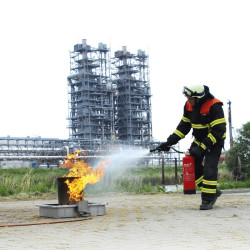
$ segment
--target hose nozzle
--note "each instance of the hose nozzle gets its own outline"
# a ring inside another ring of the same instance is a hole
[[[152,149],[151,148],[150,153],[152,152],[159,151],[156,149]]]

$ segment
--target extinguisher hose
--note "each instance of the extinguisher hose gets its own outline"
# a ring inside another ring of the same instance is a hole
[[[187,154],[186,153],[175,149],[174,147],[170,146],[169,148],[173,149],[175,152],[183,154]],[[150,152],[153,152],[158,151],[159,153],[159,150],[157,149],[151,149]]]
[[[173,147],[170,147],[171,149],[178,153],[185,154],[185,152],[177,150]]]

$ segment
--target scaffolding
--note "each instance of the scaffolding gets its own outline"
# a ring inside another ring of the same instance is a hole
[[[131,145],[146,144],[146,147],[151,142],[152,138],[151,103],[151,98],[149,78],[148,56],[141,50],[135,55],[127,51],[125,46],[122,51],[115,52],[115,56],[111,60],[110,51],[106,44],[99,43],[98,48],[92,47],[86,43],[86,39],[83,39],[81,44],[74,45],[74,51],[70,52],[70,75],[68,76],[69,110],[69,126],[70,132],[69,137],[72,139],[81,139],[81,145],[89,149],[96,148],[96,144],[102,148],[113,143],[117,145],[117,141]]]
[[[113,96],[114,92],[110,76],[110,49],[108,49],[106,44],[100,43],[97,49],[86,44],[86,39],[83,39],[81,44],[76,44],[74,47],[74,51],[70,52],[70,76],[68,76],[69,110],[69,120],[70,138],[74,139],[79,138],[85,146],[89,145],[91,147],[94,141],[111,141],[114,135],[114,113]]]
[[[134,142],[138,141],[145,142],[151,142],[152,138],[151,100],[151,95],[149,77],[148,56],[144,53],[146,52],[139,49],[137,55],[128,52],[126,46],[123,46],[121,51],[116,51],[115,56],[112,62],[114,68],[113,79],[113,83],[115,84],[117,91],[117,97],[115,103],[115,127],[118,139],[122,141],[127,141]]]

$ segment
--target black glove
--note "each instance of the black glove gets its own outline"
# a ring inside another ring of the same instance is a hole
[[[155,149],[159,151],[164,151],[168,152],[170,150],[170,146],[172,146],[168,141],[166,142],[161,144]]]
[[[190,149],[190,155],[195,157],[198,158],[202,157],[205,152],[205,150],[199,146],[197,146]]]

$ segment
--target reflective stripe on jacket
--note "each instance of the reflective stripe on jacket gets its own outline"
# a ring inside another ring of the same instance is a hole
[[[200,146],[205,150],[210,147],[216,143],[222,146],[224,145],[224,141],[226,134],[226,121],[224,116],[224,112],[222,108],[223,103],[219,100],[215,98],[211,98],[206,100],[202,105],[198,103],[195,107],[191,106],[188,101],[185,103],[183,116],[179,124],[174,132],[168,139],[174,144],[185,137],[189,132],[193,128],[194,143]]]

